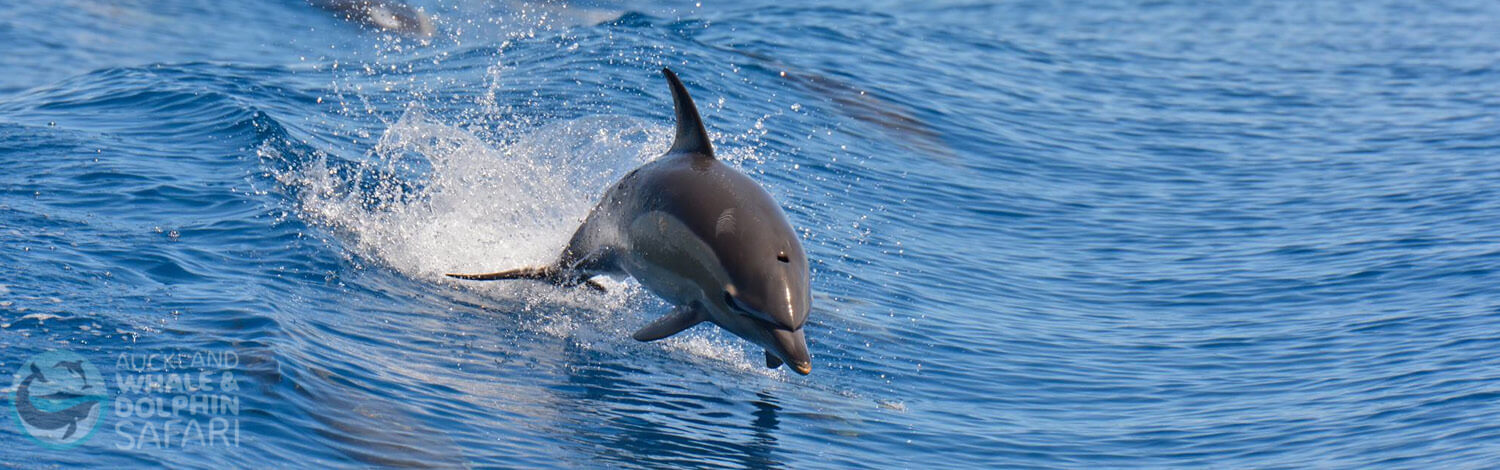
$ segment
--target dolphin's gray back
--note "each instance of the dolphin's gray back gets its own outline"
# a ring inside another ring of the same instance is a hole
[[[794,249],[790,246],[796,239],[795,233],[777,203],[764,189],[748,177],[719,160],[689,154],[666,157],[673,159],[645,177],[651,183],[642,187],[653,190],[641,195],[643,207],[664,213],[680,221],[718,254],[720,263],[731,266],[752,262],[750,258],[758,258],[762,261],[773,260],[777,252]]]
[[[742,228],[749,224],[761,225],[772,224],[784,226],[784,232],[791,233],[791,227],[769,194],[747,177],[718,160],[692,154],[678,153],[664,156],[633,171],[606,192],[569,244],[569,252],[580,258],[603,247],[628,244],[626,232],[636,217],[654,211],[666,213],[690,227],[698,238],[711,244],[717,241],[738,247],[745,241],[733,242],[719,231],[727,229]],[[772,244],[776,240],[750,240]],[[732,209],[727,218],[725,212]]]
[[[732,268],[760,263],[772,263],[780,253],[802,265],[787,267],[805,279],[805,258],[797,236],[779,206],[767,192],[748,177],[715,158],[688,152],[674,152],[641,167],[624,177],[605,194],[572,239],[560,263],[562,267],[595,273],[637,274],[620,254],[638,251],[631,234],[631,225],[645,214],[664,214],[684,226],[716,256],[718,264]],[[804,311],[789,320],[798,324],[806,318]]]

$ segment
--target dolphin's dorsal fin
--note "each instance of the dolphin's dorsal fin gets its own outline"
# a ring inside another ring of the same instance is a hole
[[[673,97],[676,120],[676,136],[668,153],[687,152],[699,154],[710,157],[714,156],[709,137],[702,122],[695,104],[682,83],[675,74],[666,67],[662,71],[668,82]]]

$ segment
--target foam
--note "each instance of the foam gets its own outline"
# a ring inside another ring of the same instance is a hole
[[[417,279],[444,281],[447,272],[486,272],[552,262],[607,185],[628,171],[655,157],[656,149],[665,148],[666,131],[623,117],[588,117],[552,124],[517,136],[513,141],[497,147],[458,127],[437,121],[415,106],[387,129],[370,155],[355,171],[341,171],[322,158],[296,169],[282,181],[298,187],[298,207],[303,218],[334,229],[356,255]]]

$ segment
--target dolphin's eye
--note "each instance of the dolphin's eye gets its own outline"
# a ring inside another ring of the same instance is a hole
[[[783,263],[789,263],[789,259],[787,255],[783,252],[779,252],[777,256],[777,260]]]

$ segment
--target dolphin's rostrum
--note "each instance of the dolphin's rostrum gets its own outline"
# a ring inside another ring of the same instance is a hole
[[[589,280],[596,275],[628,275],[675,306],[670,313],[632,334],[638,341],[652,341],[673,335],[702,322],[711,322],[765,349],[767,367],[775,368],[786,362],[798,374],[810,374],[811,364],[803,330],[810,308],[809,266],[799,239],[780,206],[755,182],[715,157],[708,135],[690,95],[672,71],[662,69],[671,89],[677,121],[675,139],[666,155],[630,172],[608,190],[575,233],[556,264],[485,274],[448,274],[455,278],[475,280],[534,279],[566,286],[586,285],[599,288]]]

